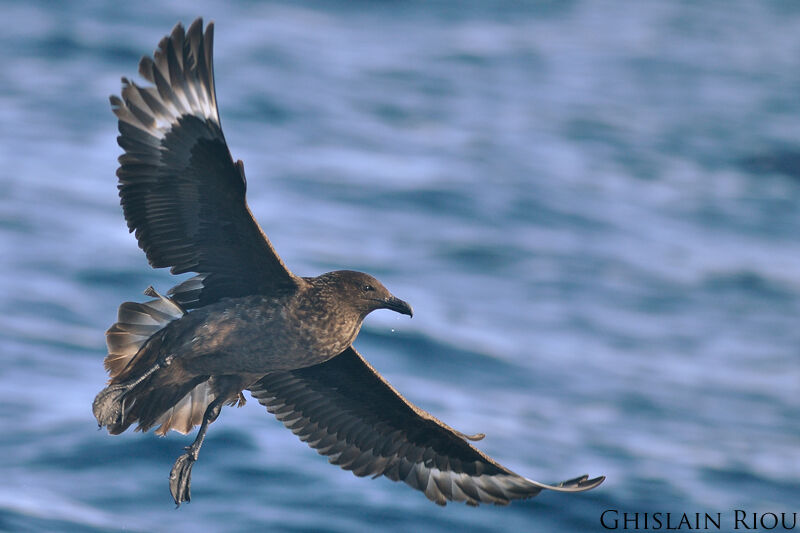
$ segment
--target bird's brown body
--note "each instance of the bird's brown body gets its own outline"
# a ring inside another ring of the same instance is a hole
[[[155,429],[161,435],[172,429],[186,434],[199,424],[197,438],[177,460],[170,474],[170,490],[176,503],[190,500],[190,475],[207,431],[224,404],[243,403],[245,389],[297,435],[330,461],[358,475],[384,476],[413,486],[439,505],[451,499],[473,505],[483,502],[507,505],[511,500],[532,497],[544,489],[566,492],[589,490],[605,479],[583,476],[550,486],[516,475],[467,443],[478,438],[458,432],[407,401],[372,368],[352,346],[366,315],[379,308],[412,315],[411,306],[395,297],[372,275],[351,271],[335,271],[315,277],[298,277],[286,267],[249,211],[245,200],[246,182],[242,163],[232,159],[221,129],[214,86],[212,53],[213,27],[197,19],[186,32],[179,23],[151,57],[141,59],[139,73],[153,85],[145,88],[123,78],[122,98],[111,96],[112,107],[119,120],[119,144],[124,150],[117,173],[121,203],[128,226],[153,267],[170,267],[173,273],[194,272],[198,274],[172,288],[167,298],[148,288],[149,302],[123,302],[116,323],[107,331],[109,384],[96,396],[92,409],[99,424],[115,435],[136,423],[139,430]]]
[[[353,271],[335,271],[313,278],[296,278],[294,285],[270,296],[259,294],[233,298],[224,298],[188,313],[182,310],[165,322],[134,351],[129,351],[125,365],[113,372],[109,386],[99,394],[94,406],[95,417],[113,433],[122,432],[135,421],[144,430],[161,421],[163,432],[174,427],[171,420],[162,421],[161,416],[194,388],[205,386],[214,397],[228,403],[241,397],[241,392],[267,373],[294,370],[320,364],[342,353],[355,339],[367,314],[377,308],[389,308],[411,316],[413,310],[407,303],[395,297],[371,275]],[[157,295],[168,305],[170,300]]]
[[[173,356],[175,363],[182,363],[188,376],[223,374],[251,374],[262,375],[274,371],[291,370],[321,363],[339,354],[353,342],[367,313],[385,304],[359,298],[359,287],[367,283],[376,284],[374,279],[363,274],[345,271],[340,273],[331,273],[315,278],[301,279],[296,289],[277,296],[254,295],[236,298],[228,298],[200,308],[168,324],[164,332],[165,339],[160,346],[163,356]],[[347,292],[338,286],[351,282],[355,289]],[[350,291],[355,297],[347,298]]]

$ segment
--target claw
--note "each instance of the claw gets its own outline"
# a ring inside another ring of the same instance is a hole
[[[192,466],[196,460],[195,454],[189,449],[192,447],[187,447],[187,452],[179,457],[176,461],[171,470],[169,478],[170,491],[177,507],[183,502],[189,502],[191,499],[190,487]]]

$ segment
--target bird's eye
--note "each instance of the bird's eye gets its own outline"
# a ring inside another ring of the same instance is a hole
[[[375,289],[372,285],[368,284],[363,286],[363,290],[366,292],[370,292],[375,291]]]

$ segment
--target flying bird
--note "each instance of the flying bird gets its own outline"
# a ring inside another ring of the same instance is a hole
[[[163,435],[172,430],[186,434],[199,424],[196,439],[176,461],[170,473],[169,486],[176,505],[190,501],[191,472],[209,427],[225,405],[245,404],[245,389],[283,424],[331,462],[360,476],[383,476],[418,489],[438,505],[453,501],[501,504],[534,496],[544,489],[572,493],[597,487],[605,478],[582,476],[549,486],[515,474],[469,444],[483,436],[458,432],[406,400],[352,346],[366,315],[377,309],[389,309],[412,317],[412,306],[391,294],[380,281],[367,274],[343,269],[313,277],[298,277],[287,268],[252,215],[245,200],[246,184],[243,162],[233,160],[221,129],[215,92],[212,55],[213,24],[196,19],[186,31],[180,23],[159,44],[152,57],[142,58],[138,73],[151,84],[145,87],[123,77],[121,97],[110,96],[111,107],[118,119],[118,142],[125,152],[119,157],[118,188],[125,219],[153,268],[170,267],[173,274],[192,272],[196,275],[176,285],[165,296],[148,287],[149,301],[121,303],[117,320],[106,332],[108,354],[104,362],[111,379],[93,401],[93,412],[100,426],[117,435],[136,423],[136,429]]]

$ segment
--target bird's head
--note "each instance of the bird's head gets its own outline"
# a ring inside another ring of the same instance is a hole
[[[412,307],[406,302],[392,295],[381,282],[372,276],[361,272],[342,270],[328,273],[320,276],[329,287],[336,291],[337,296],[341,302],[354,307],[363,316],[377,309],[389,309],[413,317]]]

